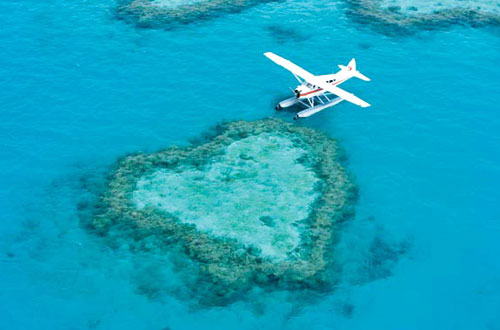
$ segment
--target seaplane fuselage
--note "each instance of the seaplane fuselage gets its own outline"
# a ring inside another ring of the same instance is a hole
[[[301,99],[305,99],[317,96],[325,93],[324,89],[320,87],[314,85],[308,82],[303,82],[294,89],[294,92],[297,98]],[[347,75],[342,71],[334,74],[322,75],[317,77],[320,78],[325,82],[333,86],[337,86],[353,77]]]
[[[332,86],[337,86],[350,79],[354,77],[353,72],[352,62],[346,66],[340,65],[340,70],[336,73],[329,74],[323,75],[318,75],[317,78],[328,84]],[[306,81],[304,81],[293,90],[297,98],[305,99],[320,95],[325,93],[324,89]]]

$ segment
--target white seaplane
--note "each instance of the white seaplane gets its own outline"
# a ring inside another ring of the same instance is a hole
[[[357,71],[354,57],[347,66],[339,65],[340,70],[336,73],[324,75],[314,75],[305,70],[293,63],[271,52],[267,52],[263,54],[272,61],[290,71],[300,83],[293,91],[295,96],[280,102],[276,107],[277,110],[295,105],[299,103],[306,107],[306,109],[298,112],[294,119],[307,117],[333,106],[345,100],[362,107],[368,107],[371,105],[353,94],[341,89],[337,86],[353,77],[366,81],[370,81],[369,78]]]

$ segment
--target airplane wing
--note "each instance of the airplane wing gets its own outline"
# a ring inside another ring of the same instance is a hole
[[[267,52],[263,54],[272,61],[286,69],[295,75],[302,78],[307,81],[312,83],[311,81],[315,76],[307,71],[298,66],[290,61],[283,58],[271,52]]]
[[[337,87],[327,83],[320,78],[312,74],[298,66],[290,61],[283,58],[271,52],[267,52],[263,54],[271,60],[277,64],[283,67],[293,73],[293,74],[302,78],[308,82],[323,89],[323,90],[328,91],[340,97],[345,100],[362,107],[368,107],[371,105],[364,101],[353,94],[346,91]]]
[[[371,105],[353,94],[344,90],[340,88],[329,84],[319,79],[315,79],[312,81],[308,81],[311,83],[321,88],[326,91],[328,91],[338,96],[347,101],[364,108],[369,106]]]

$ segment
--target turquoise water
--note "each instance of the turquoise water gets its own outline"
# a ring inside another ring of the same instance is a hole
[[[267,3],[236,13],[170,30],[139,29],[114,18],[114,1],[3,1],[0,5],[2,51],[0,55],[0,183],[0,205],[2,212],[0,251],[0,329],[218,329],[229,328],[256,329],[500,329],[500,282],[498,186],[500,182],[499,143],[500,38],[498,29],[486,27],[478,29],[459,27],[401,37],[389,36],[347,19],[341,2],[302,1]],[[348,166],[361,190],[356,218],[342,238],[348,270],[337,290],[317,301],[292,304],[279,292],[268,295],[254,304],[242,302],[225,307],[197,309],[168,294],[179,280],[161,256],[121,254],[106,247],[80,227],[76,208],[119,156],[138,151],[153,151],[171,144],[185,145],[221,120],[252,119],[274,116],[289,120],[294,114],[273,112],[275,102],[288,96],[287,87],[296,85],[292,76],[261,55],[270,50],[290,59],[314,73],[326,73],[356,57],[359,70],[371,78],[373,82],[350,81],[343,86],[373,104],[365,110],[343,103],[301,122],[306,126],[324,130],[341,142],[349,158]],[[409,247],[396,263],[380,252],[378,263],[390,262],[390,270],[366,280],[359,280],[365,242],[375,227],[387,241],[402,242]],[[137,287],[160,285],[165,294],[151,298],[139,293]]]

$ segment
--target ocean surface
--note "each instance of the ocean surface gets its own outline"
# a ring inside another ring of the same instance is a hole
[[[263,3],[239,12],[168,29],[143,29],[116,19],[116,2],[109,0],[0,1],[0,211],[0,329],[456,329],[500,330],[500,210],[498,188],[500,184],[500,34],[497,27],[452,27],[400,36],[354,22],[347,15],[342,1],[300,0]],[[149,255],[121,255],[107,249],[100,240],[83,229],[78,218],[78,202],[93,189],[81,188],[104,178],[117,159],[129,153],[154,151],[172,144],[186,145],[222,120],[251,120],[274,116],[290,121],[294,113],[274,111],[275,103],[289,96],[288,88],[296,85],[293,76],[261,55],[270,50],[317,74],[332,72],[355,56],[359,70],[373,80],[369,83],[354,79],[341,86],[373,104],[365,110],[345,102],[298,123],[327,132],[341,143],[348,157],[348,167],[360,189],[356,216],[340,243],[353,253],[344,257],[351,266],[339,288],[317,300],[293,305],[278,293],[266,295],[257,305],[241,301],[225,307],[196,308],[168,294],[154,300],[137,292],[138,283],[153,286],[167,278],[175,282],[175,273]],[[381,254],[375,263],[386,265],[381,273],[359,280],[364,240],[375,229],[388,241],[407,247],[397,258]]]

